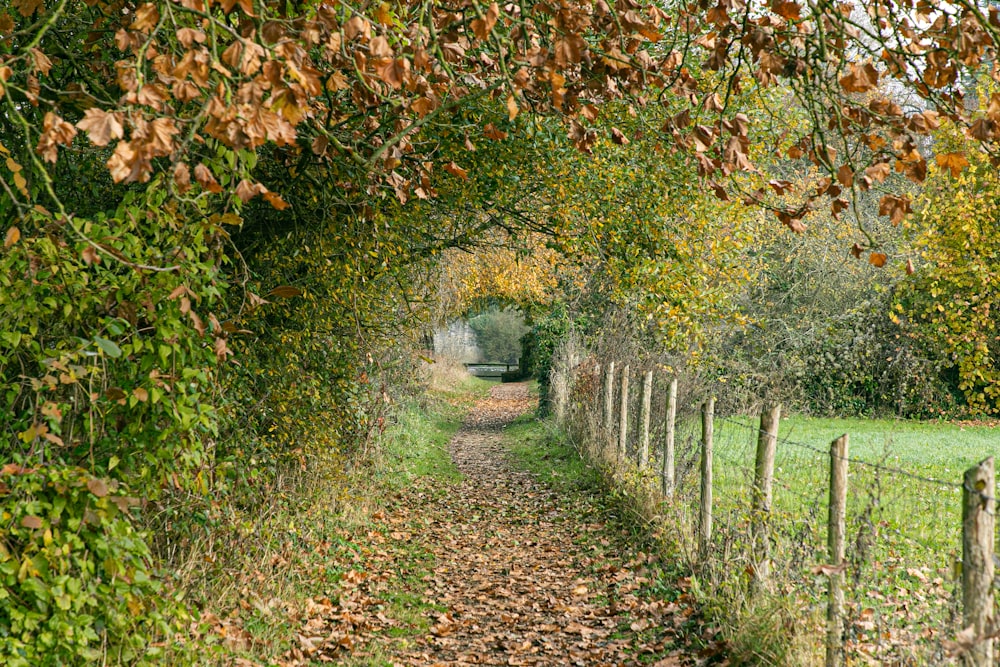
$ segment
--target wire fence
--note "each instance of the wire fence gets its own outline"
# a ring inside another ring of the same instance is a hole
[[[621,482],[646,497],[673,528],[680,552],[687,554],[700,581],[741,613],[767,612],[757,622],[795,625],[798,635],[813,638],[812,646],[826,653],[826,663],[917,665],[993,663],[993,572],[995,487],[990,459],[988,482],[969,483],[969,474],[986,469],[986,462],[969,470],[911,465],[894,447],[890,434],[880,447],[868,441],[851,454],[845,437],[843,455],[826,443],[769,430],[743,406],[724,406],[706,422],[704,411],[710,397],[685,390],[665,374],[642,369],[609,360],[602,362],[565,354],[555,363],[556,414],[589,456],[612,466]],[[986,521],[988,562],[970,555],[970,521]],[[767,499],[762,498],[761,446],[773,438]],[[843,465],[849,473],[841,501],[832,496],[833,470]],[[988,579],[986,599],[969,599],[969,586]],[[786,658],[760,647],[760,662],[789,665]],[[838,502],[845,504],[840,529],[833,526]],[[669,411],[671,385],[675,388],[676,413]],[[705,514],[706,482],[711,501]],[[969,508],[982,510],[972,518]]]

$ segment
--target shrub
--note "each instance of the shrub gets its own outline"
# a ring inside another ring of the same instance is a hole
[[[4,508],[0,522],[0,663],[12,667],[97,663],[108,664],[132,663],[155,657],[159,650],[150,645],[153,636],[166,630],[159,584],[151,575],[149,549],[142,535],[134,529],[128,509],[139,502],[124,495],[123,489],[73,467],[26,467],[11,463],[0,470],[0,494]]]

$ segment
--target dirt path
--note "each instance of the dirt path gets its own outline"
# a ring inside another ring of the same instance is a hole
[[[450,455],[465,478],[460,483],[414,484],[380,518],[386,525],[376,557],[383,561],[383,572],[348,573],[345,591],[323,616],[341,620],[312,657],[313,661],[397,665],[600,665],[653,664],[663,667],[694,663],[675,649],[676,636],[693,612],[683,600],[668,603],[649,594],[657,571],[646,554],[630,553],[584,501],[572,502],[517,467],[504,447],[502,429],[534,404],[524,385],[507,384],[494,387],[490,398],[478,404],[450,444]]]

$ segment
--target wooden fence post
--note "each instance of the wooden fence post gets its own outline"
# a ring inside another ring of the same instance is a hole
[[[624,461],[627,453],[628,421],[629,375],[630,368],[627,363],[622,370],[620,397],[620,415],[618,447],[618,457],[619,461]]]
[[[610,361],[607,366],[605,390],[604,395],[603,424],[605,440],[605,449],[611,449],[614,444],[614,425],[613,404],[615,372],[615,361]]]
[[[755,475],[752,500],[752,524],[756,562],[754,571],[756,585],[765,585],[770,576],[770,514],[773,497],[773,474],[781,408],[780,404],[763,409],[761,413],[755,464]]]
[[[994,641],[983,638],[995,630],[993,626],[994,540],[996,493],[994,459],[990,457],[965,472],[963,490],[963,557],[962,570],[963,592],[963,624],[967,631],[970,627],[977,641],[971,649],[963,655],[962,664],[971,667],[984,667],[994,665]]]
[[[844,574],[848,456],[848,435],[846,434],[831,443],[830,458],[830,486],[828,528],[828,546],[831,570],[829,577],[829,593],[827,623],[826,667],[841,667],[844,663],[843,637],[844,633],[844,607],[845,603],[843,586]]]
[[[593,425],[593,430],[590,431],[587,446],[592,458],[596,453],[595,448],[598,447],[603,440],[603,417],[602,410],[603,396],[602,375],[603,367],[600,362],[596,362],[594,368],[593,374],[597,385],[595,389],[592,419],[587,419],[586,422]]]
[[[649,457],[650,425],[651,400],[653,376],[653,371],[650,370],[645,372],[643,387],[641,414],[642,429],[641,434],[640,457],[639,462],[640,470],[644,470],[648,467]]]
[[[662,494],[668,498],[673,496],[675,485],[675,424],[677,401],[677,379],[673,378],[669,386],[666,416],[664,448],[662,466]]]
[[[710,398],[702,405],[702,446],[701,469],[701,490],[699,520],[699,562],[703,563],[707,561],[710,549],[712,530],[712,481],[713,437],[714,398]]]

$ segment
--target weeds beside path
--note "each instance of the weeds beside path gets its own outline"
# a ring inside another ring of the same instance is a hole
[[[489,397],[478,403],[450,444],[450,455],[462,476],[459,481],[442,476],[424,476],[405,488],[377,517],[368,538],[377,543],[369,559],[343,577],[338,601],[320,600],[311,628],[306,627],[298,653],[307,660],[355,665],[437,665],[442,664],[541,665],[569,664],[590,665],[658,664],[662,667],[694,663],[682,655],[680,638],[692,623],[693,611],[677,582],[666,580],[657,559],[629,548],[622,534],[606,524],[596,495],[547,484],[515,462],[504,438],[504,428],[535,405],[524,384],[494,386]]]

